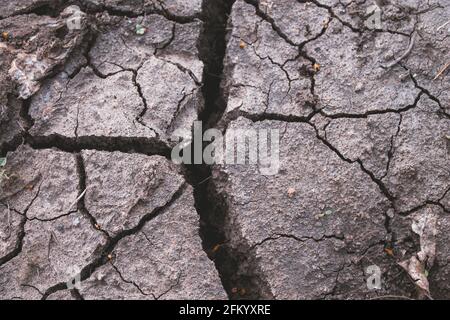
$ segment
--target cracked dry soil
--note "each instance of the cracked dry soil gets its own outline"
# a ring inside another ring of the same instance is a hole
[[[1,0],[0,23],[0,157],[7,157],[0,181],[0,299],[446,299],[450,299],[450,88],[448,65],[450,61],[450,0],[373,1],[369,0],[74,0]],[[226,136],[230,129],[280,129],[280,171],[276,176],[262,176],[253,165],[175,165],[170,159],[174,131],[190,132],[197,118],[208,128],[219,128]],[[376,265],[381,269],[381,288],[369,290],[367,267]],[[381,26],[372,29],[365,23],[375,1],[381,11]],[[66,23],[73,13],[73,4],[81,9],[79,28],[70,29]],[[69,290],[66,282],[77,273],[82,285]]]

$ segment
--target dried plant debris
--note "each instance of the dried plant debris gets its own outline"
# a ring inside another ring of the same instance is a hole
[[[398,263],[409,275],[420,292],[421,295],[431,297],[428,279],[429,270],[433,267],[436,254],[436,248],[437,222],[438,218],[436,214],[426,212],[426,214],[422,214],[414,218],[411,228],[413,232],[419,236],[420,240],[420,251],[409,259]]]

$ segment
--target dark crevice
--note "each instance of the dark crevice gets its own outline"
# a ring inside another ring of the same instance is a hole
[[[19,255],[22,250],[23,242],[25,235],[25,225],[27,221],[27,219],[24,215],[21,219],[19,226],[20,231],[19,232],[17,236],[17,241],[14,249],[3,257],[0,257],[0,266],[4,265],[18,255]]]
[[[203,0],[203,14],[205,18],[202,34],[199,43],[199,58],[204,62],[203,83],[202,91],[204,98],[205,107],[199,116],[199,120],[203,122],[205,129],[214,127],[222,116],[226,108],[226,102],[222,93],[221,82],[224,69],[224,63],[227,41],[227,36],[228,18],[235,0]]]
[[[52,0],[44,0],[35,3],[21,10],[16,11],[12,16],[8,16],[11,17],[28,14],[34,14],[39,16],[43,16],[56,17],[64,10],[64,8],[75,2],[73,1],[68,1],[60,0],[56,1]]]
[[[85,201],[85,194],[83,194],[87,189],[87,179],[84,161],[83,157],[80,153],[76,155],[77,168],[77,172],[79,179],[79,187],[78,185],[79,192],[82,196],[77,203],[77,207],[78,211],[86,217],[90,222],[93,228],[103,233],[107,238],[107,239],[111,239],[109,233],[101,228],[94,216],[90,213],[86,206]]]
[[[220,123],[220,127],[224,132],[231,122],[238,119],[240,117],[242,117],[252,121],[252,122],[273,121],[277,121],[289,123],[308,123],[318,112],[313,110],[309,115],[305,116],[289,115],[274,113],[266,113],[254,114],[250,113],[237,109],[225,115],[222,119]],[[314,106],[311,105],[310,108],[314,110]]]
[[[370,110],[364,113],[342,113],[328,114],[324,111],[320,109],[320,114],[326,118],[335,119],[347,118],[360,119],[367,118],[373,115],[380,115],[384,114],[395,113],[399,114],[414,109],[421,98],[424,92],[419,92],[413,103],[402,108],[397,109],[393,109],[389,108],[380,110]]]
[[[89,14],[94,14],[106,12],[110,15],[114,16],[132,18],[142,17],[141,16],[154,14],[162,16],[168,20],[181,24],[185,24],[194,22],[196,20],[201,20],[202,18],[201,14],[190,16],[181,16],[174,14],[167,9],[162,6],[160,8],[154,7],[156,6],[145,8],[143,5],[141,9],[128,9],[124,8],[116,7],[109,5],[100,4],[98,5],[88,1],[84,0],[78,0],[77,3],[83,11]]]
[[[165,144],[157,139],[140,137],[115,137],[95,136],[72,138],[65,137],[60,135],[54,135],[38,137],[27,135],[25,138],[25,142],[34,149],[45,149],[56,148],[65,152],[76,153],[85,150],[93,150],[114,152],[116,151],[126,153],[139,153],[147,155],[160,155],[168,159],[170,159],[171,152],[169,147]]]
[[[205,164],[196,164],[192,165],[185,165],[186,179],[194,188],[195,207],[200,217],[200,234],[204,250],[215,265],[221,279],[222,284],[230,299],[259,299],[270,296],[263,292],[264,280],[259,278],[253,264],[249,264],[250,258],[245,256],[244,243],[241,248],[229,245],[231,241],[228,226],[228,209],[226,195],[220,192],[212,178],[212,167]],[[202,37],[199,45],[200,57],[204,63],[203,86],[202,91],[205,103],[205,107],[199,115],[199,119],[203,124],[203,130],[215,127],[224,114],[226,107],[226,98],[221,85],[221,81],[224,70],[224,60],[226,51],[228,19],[235,0],[203,0],[204,27]]]
[[[72,297],[76,300],[85,300],[81,293],[80,293],[78,289],[75,288],[70,291]]]
[[[403,119],[403,115],[401,112],[399,115],[399,121],[397,127],[396,133],[391,137],[390,143],[390,147],[388,151],[387,157],[388,157],[386,165],[385,174],[379,178],[382,180],[388,175],[395,150],[395,142],[400,133]]]
[[[4,265],[5,264],[17,256],[22,252],[23,244],[24,239],[26,234],[25,229],[26,224],[28,220],[27,215],[28,212],[31,207],[40,194],[40,185],[36,193],[30,202],[22,213],[19,214],[22,216],[19,226],[20,231],[19,232],[17,236],[17,240],[15,248],[10,252],[4,256],[0,258],[0,266]]]

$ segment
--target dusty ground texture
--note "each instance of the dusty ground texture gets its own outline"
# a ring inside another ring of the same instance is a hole
[[[0,158],[7,158],[0,168],[0,299],[450,299],[450,78],[450,1],[292,0],[139,0],[20,0],[3,2],[0,17]],[[256,165],[175,165],[169,156],[179,137],[188,137],[197,118],[208,128],[219,128],[226,137],[233,129],[280,130],[280,169],[277,175],[264,176]],[[381,286],[375,290],[366,285],[374,266],[381,270]]]

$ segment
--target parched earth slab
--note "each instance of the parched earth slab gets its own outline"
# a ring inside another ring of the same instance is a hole
[[[271,121],[254,122],[240,117],[229,126],[227,135],[234,129],[260,130],[265,129],[279,130],[281,139],[280,144],[280,169],[278,175],[268,176],[261,175],[257,166],[245,165],[223,165],[214,167],[215,184],[227,199],[228,223],[226,228],[233,248],[239,252],[248,248],[244,255],[253,254],[258,270],[256,275],[267,282],[270,293],[265,292],[266,296],[289,298],[320,298],[332,293],[335,281],[328,279],[323,282],[324,276],[319,270],[321,265],[327,277],[331,277],[350,259],[357,256],[372,246],[386,240],[385,215],[390,207],[390,203],[367,174],[363,172],[357,163],[351,164],[343,160],[317,137],[315,129],[308,123],[287,123]],[[310,266],[300,274],[293,271],[301,269],[305,265]],[[310,257],[304,250],[316,253]],[[283,252],[275,255],[274,251]]]
[[[228,97],[226,116],[234,118],[240,114],[256,115],[277,113],[289,116],[308,116],[312,111],[311,105],[315,102],[311,90],[312,85],[310,75],[312,71],[313,63],[299,53],[299,49],[296,45],[286,41],[274,30],[271,23],[258,16],[254,6],[239,0],[234,4],[230,18],[231,27],[225,59],[225,75],[224,88]],[[305,22],[301,19],[296,16],[296,25],[304,26]],[[327,18],[326,14],[323,19]]]
[[[76,209],[75,202],[80,193],[79,188],[79,179],[77,173],[76,159],[72,154],[49,149],[43,150],[34,150],[27,146],[21,146],[14,152],[7,153],[7,164],[4,169],[8,178],[1,181],[1,188],[0,201],[3,205],[27,216],[28,219],[48,220],[52,220],[67,214]]]
[[[433,97],[439,101],[442,110],[449,116],[450,114],[450,84],[448,80],[450,57],[449,49],[450,45],[450,29],[447,23],[450,16],[450,3],[447,1],[440,1],[440,7],[430,11],[422,13],[418,20],[418,36],[416,38],[415,44],[410,53],[403,62],[406,68],[410,71],[417,82],[417,84],[427,90]]]
[[[210,261],[202,249],[198,231],[199,224],[198,216],[193,207],[192,188],[187,188],[180,198],[161,215],[144,226],[140,232],[122,240],[114,250],[112,262],[92,275],[90,279],[82,283],[81,293],[85,299],[226,299],[226,295],[212,261]]]
[[[165,158],[158,156],[149,157],[144,155],[88,151],[83,151],[82,156],[85,168],[86,180],[86,191],[85,202],[86,208],[96,220],[100,227],[113,236],[122,231],[135,228],[145,215],[162,206],[170,200],[184,182],[183,177],[178,173],[178,169]]]
[[[381,179],[386,175],[389,168],[394,146],[393,145],[395,138],[398,134],[402,114],[392,113],[372,115],[361,118],[345,118],[331,119],[318,115],[313,118],[312,121],[318,130],[320,135],[325,139],[333,146],[347,159],[354,162],[361,161],[366,169],[373,173],[377,179]]]
[[[427,1],[409,0],[392,2],[386,1],[376,1],[377,7],[373,1],[356,2],[352,1],[332,1],[318,0],[321,4],[329,8],[339,20],[351,27],[354,31],[359,32],[362,39],[367,38],[367,31],[376,29],[384,33],[401,34],[409,39],[403,50],[399,51],[395,42],[401,41],[392,39],[392,47],[385,48],[381,54],[384,65],[389,65],[393,67],[392,63],[398,60],[405,68],[410,71],[418,85],[426,89],[442,101],[441,106],[448,114],[449,110],[448,81],[445,81],[445,76],[448,72],[449,53],[447,49],[449,45],[449,29],[446,23],[450,14],[450,3],[441,0]]]
[[[145,107],[133,82],[133,73],[129,71],[123,71],[104,79],[97,76],[89,67],[84,67],[72,80],[64,72],[46,83],[40,92],[31,99],[30,114],[34,121],[34,125],[29,131],[33,136],[49,137],[57,135],[68,138],[97,137],[134,137],[155,138],[156,134],[152,129],[145,126],[136,120]]]
[[[96,255],[96,250],[106,243],[104,235],[94,228],[89,219],[77,211],[76,200],[79,194],[75,159],[73,155],[53,150],[33,150],[22,145],[17,151],[8,154],[8,162],[5,168],[9,179],[3,179],[1,183],[1,207],[2,217],[1,221],[2,239],[2,252],[0,270],[0,290],[2,299],[20,298],[25,299],[40,298],[47,289],[57,284],[67,282],[86,265],[92,262]]]
[[[184,187],[185,183],[173,164],[158,156],[149,156],[89,151],[82,154],[86,169],[86,208],[96,220],[100,228],[114,236],[123,231],[137,229],[134,233],[121,239],[111,254],[110,261],[111,265],[107,265],[98,270],[86,281],[82,283],[81,293],[86,299],[115,298],[153,299],[157,298],[178,299],[220,299],[227,298],[213,264],[208,258],[203,250],[199,232],[199,218],[194,206],[193,191],[191,187]],[[155,216],[158,208],[164,208],[164,212]],[[180,192],[174,203],[169,202]],[[142,226],[142,221],[146,221],[148,217],[152,218]]]
[[[37,220],[31,220],[26,223],[22,249],[18,255],[6,263],[0,266],[0,290],[2,299],[10,299],[15,298],[30,299],[41,298],[43,293],[50,287],[60,283],[68,283],[81,271],[83,267],[92,262],[96,255],[96,250],[105,244],[104,236],[93,227],[88,219],[78,213],[74,214],[51,221],[44,222]]]
[[[28,147],[20,147],[16,152],[8,154],[7,172],[11,178],[2,182],[1,217],[1,261],[0,291],[3,298],[39,299],[53,286],[69,282],[88,266],[101,265],[94,274],[82,284],[81,293],[86,299],[113,298],[157,299],[161,298],[176,299],[225,299],[226,295],[214,265],[203,250],[199,232],[199,218],[194,206],[193,189],[188,187],[175,166],[162,157],[91,151],[83,151],[77,165],[75,155],[53,150],[33,150]],[[75,202],[84,191],[78,190],[80,181],[85,181],[86,189],[82,210]],[[49,299],[69,298],[68,291],[59,293],[51,292]],[[99,259],[109,245],[116,242],[106,261]],[[71,180],[73,187],[63,182]],[[78,170],[79,178],[76,169],[76,165],[83,167]],[[107,290],[103,287],[105,282],[109,285]]]
[[[394,197],[397,210],[405,212],[425,204],[430,201],[437,202],[444,197],[450,186],[450,162],[448,144],[448,137],[450,133],[450,119],[442,115],[438,104],[427,97],[422,97],[416,107],[402,114],[402,120],[399,128],[399,132],[393,143],[393,154],[388,172],[383,181]]]
[[[126,0],[87,0],[86,2],[94,6],[99,6],[105,9],[114,10],[121,12],[130,12],[136,14],[143,14],[146,12],[159,12],[170,16],[175,19],[191,18],[200,15],[202,8],[202,0],[146,0],[142,1]]]
[[[440,0],[423,1],[417,0],[402,0],[393,2],[382,0],[369,1],[335,0],[318,0],[313,1],[329,9],[338,19],[352,28],[359,31],[378,30],[386,31],[396,33],[410,34],[416,27],[417,20],[424,14],[429,11],[448,5],[446,1]]]
[[[386,110],[401,110],[413,104],[420,91],[410,79],[407,71],[399,66],[392,68],[385,68],[388,64],[401,55],[408,47],[410,40],[408,36],[388,33],[373,33],[362,35],[354,32],[337,21],[333,19],[324,35],[318,39],[305,45],[305,50],[316,59],[317,63],[320,67],[320,71],[315,76],[316,94],[319,100],[319,106],[326,115],[353,114],[364,114]]]
[[[384,185],[387,192],[392,198],[396,211],[404,213],[430,202],[438,203],[441,199],[445,202],[445,196],[450,187],[448,147],[449,143],[450,120],[442,113],[439,104],[425,95],[421,95],[415,106],[404,112],[397,113],[393,112],[359,118],[342,118],[332,119],[318,116],[311,119],[319,130],[319,134],[344,157],[351,161],[358,161]]]
[[[199,20],[185,24],[178,24],[158,15],[152,15],[133,19],[104,15],[98,19],[101,31],[97,36],[92,48],[88,53],[90,65],[83,68],[72,76],[66,71],[45,82],[42,88],[31,100],[30,114],[34,121],[34,125],[30,132],[33,136],[44,137],[57,136],[74,139],[85,139],[102,137],[111,138],[143,138],[149,141],[170,144],[179,137],[189,135],[192,124],[203,107],[201,84],[203,73],[203,64],[200,60],[197,48],[202,24]],[[145,30],[144,34],[137,34],[136,25],[141,25]]]
[[[203,23],[199,19],[188,23],[179,23],[169,20],[163,16],[155,14],[134,18],[117,17],[103,14],[98,19],[102,29],[95,42],[89,54],[92,65],[102,74],[107,75],[125,69],[138,70],[148,58],[155,55],[161,58],[179,64],[185,69],[192,72],[199,82],[201,82],[203,65],[199,59],[198,44]],[[144,34],[137,34],[138,30]],[[137,29],[138,25],[143,29]]]

